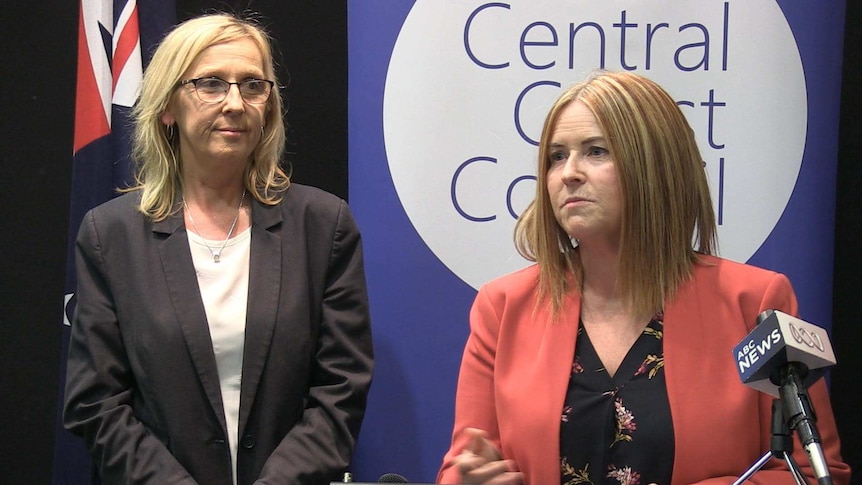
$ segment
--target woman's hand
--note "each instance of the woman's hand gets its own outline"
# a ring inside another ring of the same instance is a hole
[[[454,461],[459,470],[464,484],[507,485],[523,485],[523,474],[517,470],[517,464],[512,460],[503,460],[501,454],[487,438],[485,432],[476,428],[465,428],[464,433],[469,437],[469,441],[462,452]]]

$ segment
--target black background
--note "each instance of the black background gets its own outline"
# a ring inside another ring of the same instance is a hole
[[[3,45],[0,49],[0,141],[0,241],[0,347],[0,483],[50,483],[61,358],[61,327],[66,261],[74,108],[78,1],[66,0],[45,2],[5,1],[2,10]],[[224,2],[177,0],[178,20],[212,9],[259,12],[277,40],[279,73],[289,107],[286,120],[289,126],[289,156],[295,181],[315,185],[347,198],[347,0],[317,1],[312,0]],[[862,367],[862,328],[857,307],[860,300],[860,252],[862,169],[862,35],[857,27],[862,21],[862,2],[847,0],[837,191],[835,243],[833,343],[840,363],[832,372],[832,397],[846,460],[857,470],[857,480],[862,477],[862,413],[858,412],[862,387],[855,372]]]

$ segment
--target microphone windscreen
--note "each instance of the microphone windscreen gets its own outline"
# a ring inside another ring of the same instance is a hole
[[[378,479],[378,483],[409,483],[406,478],[396,473],[386,473]]]
[[[779,384],[776,377],[782,367],[792,361],[801,364],[809,370],[802,383],[806,388],[823,375],[828,367],[834,365],[836,361],[832,347],[825,329],[776,310],[767,310],[758,315],[756,327],[733,350],[740,378],[745,385],[777,397],[779,396]]]

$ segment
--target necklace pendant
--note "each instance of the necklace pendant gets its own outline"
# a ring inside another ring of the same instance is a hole
[[[216,253],[203,236],[198,228],[188,205],[184,197],[183,198],[183,208],[196,232],[212,255],[214,263],[220,263],[220,254],[225,248],[233,233],[239,219],[246,193],[246,189],[244,187],[240,200],[236,215],[229,229],[226,237],[222,243],[221,247]]]

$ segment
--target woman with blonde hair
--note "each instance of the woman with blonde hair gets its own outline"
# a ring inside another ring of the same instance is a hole
[[[72,322],[63,424],[83,437],[104,483],[131,484],[326,484],[341,477],[350,460],[363,417],[373,364],[369,314],[360,235],[345,201],[320,190],[292,183],[280,165],[286,137],[269,35],[256,23],[221,13],[191,19],[172,30],[159,45],[144,76],[141,96],[135,107],[134,159],[138,162],[137,183],[127,193],[90,211],[83,220],[76,243],[77,308]]]

